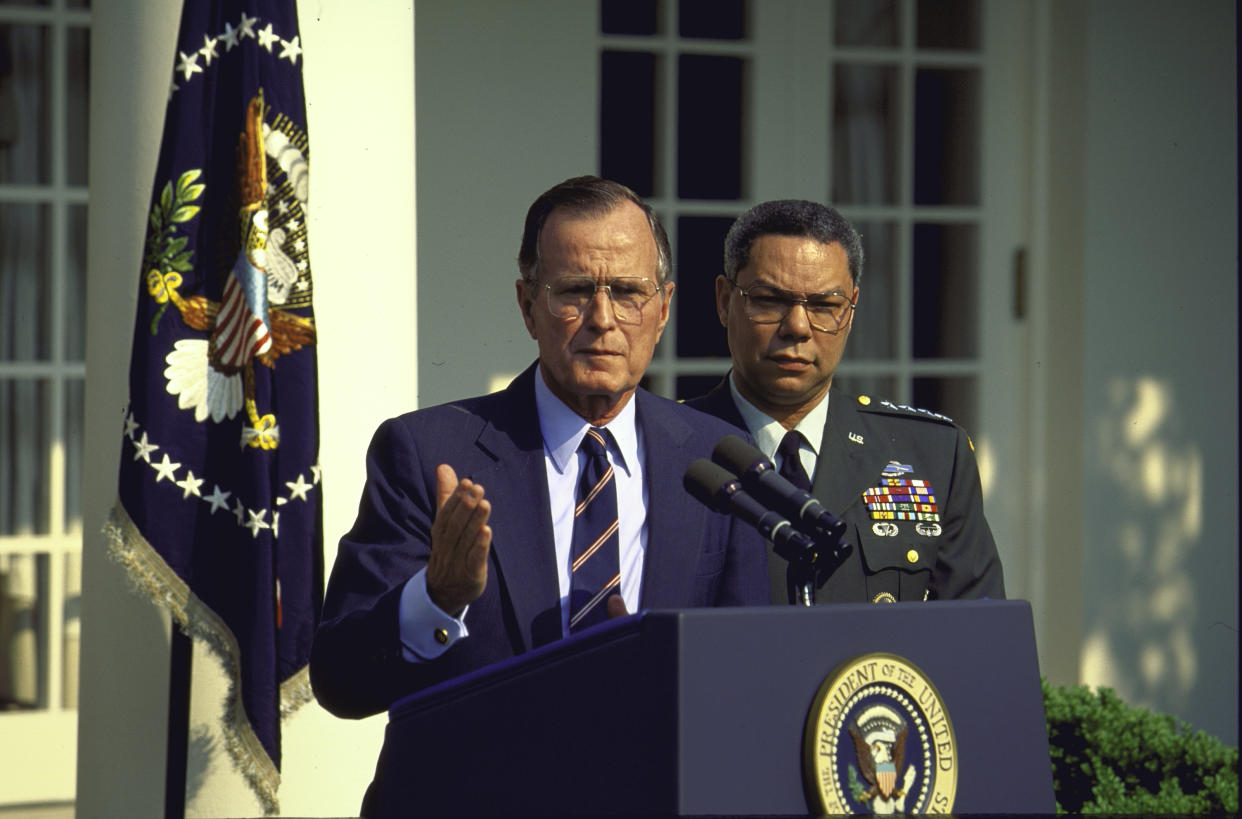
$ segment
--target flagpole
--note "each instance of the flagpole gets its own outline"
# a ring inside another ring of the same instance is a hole
[[[170,669],[169,684],[164,817],[168,819],[184,819],[185,814],[189,728],[190,682],[192,667],[192,644],[190,638],[173,622],[170,652]]]

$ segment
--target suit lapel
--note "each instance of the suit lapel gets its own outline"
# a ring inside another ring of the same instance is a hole
[[[668,501],[685,495],[682,465],[686,460],[682,452],[693,432],[685,421],[641,389],[636,392],[636,421],[644,440],[644,478],[648,496],[647,525],[647,544],[644,562],[641,607],[648,608],[675,606],[688,598],[699,555],[699,544],[705,509],[696,503],[674,503]]]
[[[492,557],[499,568],[502,594],[508,596],[526,649],[561,638],[559,593],[542,438],[535,404],[532,367],[520,375],[500,396],[494,412],[487,413],[486,422],[475,443],[493,462],[489,470],[478,477],[493,505],[489,524],[493,530]]]
[[[733,398],[729,383],[729,377],[727,374],[712,390],[700,397],[686,402],[691,407],[713,415],[744,430],[747,426]]]

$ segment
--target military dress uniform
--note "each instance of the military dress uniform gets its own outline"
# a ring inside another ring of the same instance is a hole
[[[826,424],[813,479],[812,494],[848,526],[842,540],[855,546],[850,555],[816,591],[816,603],[917,601],[931,599],[1004,598],[1003,572],[993,537],[983,513],[981,486],[972,444],[964,430],[942,415],[866,396],[852,396],[833,387],[829,392]],[[746,429],[731,393],[728,376],[709,393],[685,403]],[[784,572],[781,562],[771,561],[773,602],[786,603]]]

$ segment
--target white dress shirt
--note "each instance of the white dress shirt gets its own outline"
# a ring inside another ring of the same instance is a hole
[[[730,374],[730,388],[732,396],[749,430],[763,454],[779,468],[782,464],[777,459],[777,450],[787,430],[777,421],[760,410],[741,395],[736,386],[732,374]],[[805,473],[813,482],[818,457],[821,450],[823,434],[827,419],[829,394],[825,393],[824,398],[802,418],[794,428],[802,434],[805,440],[801,443],[799,453]]]

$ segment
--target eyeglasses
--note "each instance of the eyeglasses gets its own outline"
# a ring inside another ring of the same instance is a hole
[[[842,329],[850,313],[855,307],[855,303],[837,290],[826,293],[801,295],[760,283],[744,289],[730,279],[731,284],[743,295],[746,313],[751,322],[757,324],[780,324],[795,305],[803,306],[811,327],[821,332],[836,334]]]
[[[544,285],[547,295],[547,304],[551,314],[567,322],[579,318],[601,290],[607,293],[611,302],[615,318],[618,322],[634,324],[642,323],[644,306],[662,289],[653,280],[641,277],[619,277],[602,284],[593,278],[571,276],[557,279]]]

